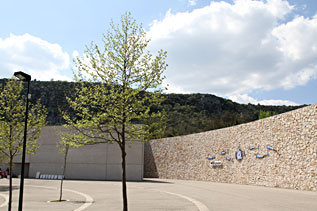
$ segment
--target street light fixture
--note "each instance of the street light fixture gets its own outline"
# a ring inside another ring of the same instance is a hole
[[[30,97],[29,90],[31,78],[31,76],[23,72],[19,71],[14,73],[14,76],[18,78],[22,81],[28,82],[27,89],[26,105],[25,118],[24,138],[23,144],[22,159],[21,173],[20,184],[19,205],[18,210],[18,211],[22,211],[23,198],[24,180],[24,175],[25,159],[26,149],[27,133],[27,129],[28,111],[28,105]]]
[[[31,80],[31,76],[21,71],[17,72],[15,72],[14,75],[16,77],[23,81],[25,81],[29,82]]]

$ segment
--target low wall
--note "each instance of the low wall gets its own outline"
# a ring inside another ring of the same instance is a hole
[[[144,177],[154,177],[174,179],[201,180],[227,183],[246,184],[306,190],[317,191],[317,105],[312,105],[306,107],[282,114],[249,123],[227,128],[184,136],[154,140],[145,144],[144,171]],[[210,162],[221,161],[221,165],[212,165]],[[239,159],[239,148],[241,150],[242,160]]]

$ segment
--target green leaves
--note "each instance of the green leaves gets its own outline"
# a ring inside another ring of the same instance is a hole
[[[23,87],[22,82],[15,80],[9,80],[5,86],[1,89],[0,98],[0,153],[5,156],[9,159],[13,159],[17,154],[22,151],[22,146],[24,134],[25,118],[25,95],[26,94],[22,93]],[[37,140],[42,129],[46,123],[47,110],[38,101],[35,105],[29,104],[28,124],[27,139],[27,153],[31,154],[36,151],[38,147]]]
[[[271,113],[272,112],[260,110],[259,113],[259,117],[257,118],[262,119],[272,116],[271,115]],[[277,113],[276,112],[272,114],[272,115],[276,115]]]
[[[130,13],[125,13],[121,18],[121,23],[117,25],[112,22],[110,24],[110,28],[103,38],[103,45],[99,46],[93,43],[87,48],[84,55],[75,60],[75,65],[78,72],[73,78],[82,84],[81,88],[77,90],[77,94],[75,99],[67,99],[71,108],[77,114],[74,118],[64,112],[64,117],[68,125],[77,129],[76,140],[87,141],[82,137],[87,137],[99,143],[100,141],[109,142],[115,141],[122,146],[127,138],[131,140],[146,140],[162,132],[162,125],[164,118],[164,113],[158,110],[155,111],[151,108],[162,103],[163,99],[162,93],[163,89],[161,85],[164,78],[163,73],[167,66],[165,60],[168,54],[164,51],[160,50],[155,57],[145,50],[149,42],[142,25],[138,25]]]

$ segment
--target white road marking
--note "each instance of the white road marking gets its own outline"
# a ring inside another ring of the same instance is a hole
[[[84,193],[68,189],[63,189],[66,191],[72,192],[83,196],[86,199],[84,204],[80,207],[74,210],[75,211],[81,211],[87,208],[91,205],[92,205],[93,201],[93,198],[90,196]]]
[[[85,199],[85,203],[83,205],[76,209],[73,210],[75,211],[82,211],[87,208],[91,205],[92,205],[93,201],[94,201],[92,197],[84,193],[77,191],[69,189],[63,189],[63,190],[75,193],[76,194],[83,196]],[[45,186],[29,185],[28,185],[27,186],[33,187],[44,188],[56,190],[58,189],[56,188]]]
[[[0,194],[0,196],[2,196],[5,200],[1,205],[0,203],[0,208],[8,205],[9,200],[9,196],[4,194]]]
[[[183,198],[191,202],[197,207],[199,211],[209,211],[208,207],[202,203],[201,202],[189,197],[179,194],[166,191],[158,190],[161,192],[166,193],[172,195],[179,196],[177,197]]]

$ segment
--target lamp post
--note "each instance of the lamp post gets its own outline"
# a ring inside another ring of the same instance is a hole
[[[20,187],[19,202],[18,211],[22,211],[23,199],[24,180],[24,175],[25,159],[26,149],[27,133],[27,129],[28,111],[28,105],[30,97],[29,92],[30,83],[31,79],[31,76],[23,72],[19,71],[14,73],[14,76],[18,78],[22,81],[28,82],[27,87],[26,108],[25,115],[25,119],[24,138],[23,144],[22,159],[21,174],[20,183]]]

